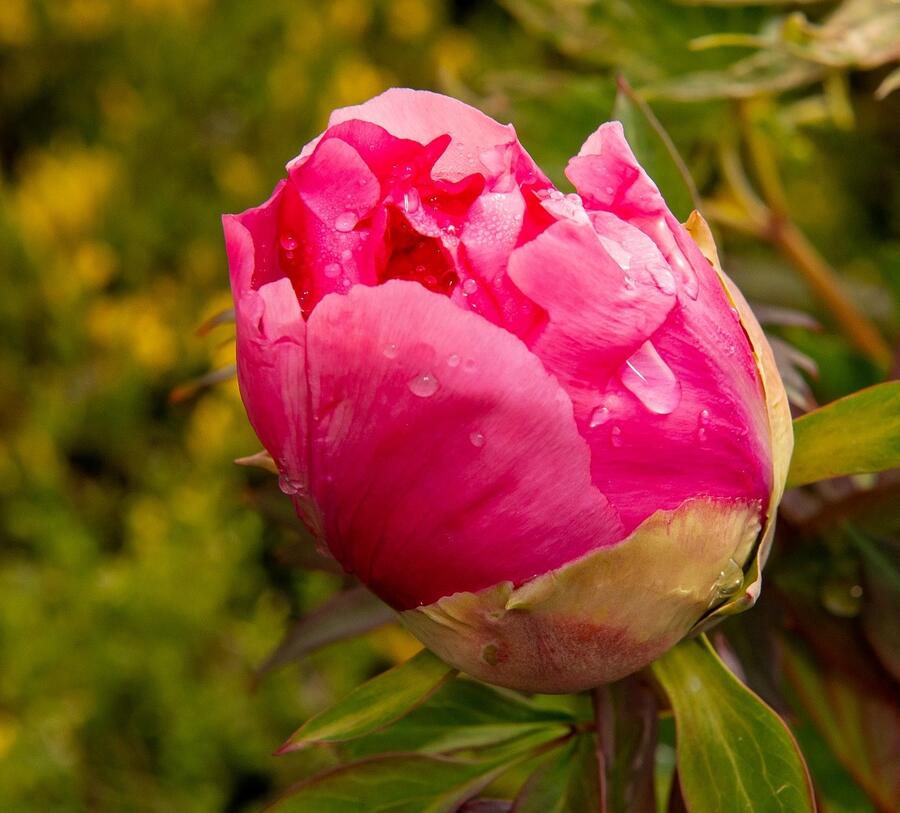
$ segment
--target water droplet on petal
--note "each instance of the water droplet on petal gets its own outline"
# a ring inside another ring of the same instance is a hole
[[[485,443],[485,437],[483,433],[475,431],[470,434],[469,439],[472,445],[480,449]]]
[[[731,307],[730,310],[732,317],[739,323],[741,319],[740,314],[737,308],[735,307]]]
[[[342,271],[342,266],[338,263],[328,263],[324,268],[324,273],[326,277],[330,278],[334,278],[338,276]]]
[[[397,343],[388,343],[383,349],[383,355],[389,359],[393,359],[397,357],[399,350]]]
[[[299,495],[301,496],[305,494],[306,489],[304,481],[286,474],[280,474],[278,482],[280,490],[285,494],[291,496]]]
[[[710,418],[710,414],[709,410],[704,408],[698,414],[698,424],[702,426],[708,424]]]
[[[472,278],[467,278],[462,284],[462,290],[465,295],[469,295],[474,294],[477,290],[478,286],[476,280]]]
[[[420,203],[420,197],[418,191],[414,188],[412,188],[403,194],[403,208],[406,213],[414,213],[419,209]]]
[[[408,382],[408,387],[411,392],[418,397],[423,398],[428,398],[435,394],[439,388],[439,383],[436,377],[430,373],[425,373],[415,377]]]
[[[662,415],[670,414],[679,405],[681,398],[681,386],[675,375],[656,350],[651,342],[647,340],[628,360],[619,373],[622,384],[651,412]]]
[[[458,367],[460,363],[460,357],[456,354],[451,354],[447,359],[447,365],[452,368]]]
[[[594,409],[590,417],[589,426],[591,428],[595,428],[607,422],[610,417],[610,410],[605,406],[602,405]]]
[[[338,216],[335,220],[334,227],[337,231],[345,233],[354,229],[358,221],[355,213],[351,211],[346,211]]]
[[[712,589],[711,601],[715,601],[732,596],[738,592],[742,587],[744,575],[742,568],[733,558],[729,558],[717,577]]]
[[[614,447],[619,448],[623,445],[624,441],[622,435],[622,431],[620,427],[617,426],[612,428],[610,438],[611,443]]]
[[[298,244],[296,237],[290,232],[284,232],[280,238],[280,245],[287,253],[295,250]]]
[[[350,249],[345,249],[341,254],[342,260],[346,262],[352,260],[353,254]]]
[[[697,429],[697,437],[698,441],[702,443],[706,440],[707,436],[707,431],[705,427],[702,426]]]

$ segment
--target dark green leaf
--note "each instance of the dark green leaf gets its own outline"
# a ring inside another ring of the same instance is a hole
[[[336,768],[308,779],[288,791],[273,807],[280,813],[295,811],[302,813],[451,813],[506,771],[563,741],[554,731],[544,730],[482,752],[477,759],[467,760],[420,754],[398,754],[374,756]]]
[[[672,704],[676,722],[678,775],[684,799],[691,813],[798,813],[815,810],[809,777],[797,744],[782,720],[724,666],[707,640],[685,640],[654,663],[653,671],[662,684]]]
[[[456,810],[463,801],[477,793],[509,766],[503,762],[470,762],[433,756],[400,754],[374,757],[346,765],[313,777],[296,786],[270,808],[281,813],[430,813],[449,813]]]
[[[424,701],[455,672],[427,650],[423,650],[408,661],[381,674],[358,687],[342,700],[309,720],[280,748],[279,753],[294,751],[315,742],[334,742],[352,739],[371,733],[400,718]]]
[[[862,621],[867,638],[884,666],[900,682],[900,542],[892,539],[880,540],[867,538],[859,534],[854,534],[854,539],[862,555],[865,586]]]
[[[296,660],[325,645],[362,634],[392,621],[395,617],[393,611],[364,587],[356,587],[335,595],[320,607],[298,621],[286,634],[275,650],[257,670],[260,676],[274,669]]]
[[[892,381],[870,387],[838,400],[794,420],[795,446],[788,479],[788,488],[835,477],[866,472],[876,472],[900,466],[900,382]]]
[[[639,162],[658,186],[669,207],[679,220],[686,220],[691,211],[699,208],[697,191],[687,168],[670,138],[646,103],[637,97],[624,78],[619,77],[617,94],[612,113],[613,118],[619,120],[623,125],[627,139]]]
[[[513,806],[514,813],[596,813],[600,808],[596,738],[589,734],[582,734],[569,743],[535,771],[520,791]]]
[[[820,659],[812,657],[790,641],[785,639],[783,649],[785,673],[802,706],[835,756],[882,811],[900,810],[900,705],[896,700],[896,691],[884,693],[859,685],[850,674],[836,669]]]
[[[431,753],[444,753],[498,743],[551,727],[561,736],[566,731],[562,727],[574,725],[575,719],[564,712],[541,709],[519,696],[468,680],[461,679],[446,683],[426,702],[392,726],[350,743],[344,748],[344,752],[354,757],[390,751],[419,751]]]

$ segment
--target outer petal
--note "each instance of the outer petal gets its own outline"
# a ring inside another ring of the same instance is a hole
[[[649,663],[683,637],[718,594],[722,574],[734,571],[733,559],[741,563],[759,534],[759,505],[742,501],[695,499],[672,511],[655,513],[620,544],[598,550],[516,588],[509,581],[479,592],[462,592],[400,615],[406,626],[440,657],[478,678],[494,684],[525,691],[560,693],[576,692],[619,679]]]
[[[588,450],[576,430],[568,397],[521,342],[506,331],[409,281],[392,281],[376,288],[355,286],[347,296],[327,296],[308,321],[308,367],[310,406],[313,423],[311,489],[323,513],[326,542],[340,562],[392,605],[403,610],[461,590],[478,590],[506,580],[517,584],[623,537],[617,515],[590,481]]]
[[[695,494],[752,499],[767,503],[772,490],[772,451],[762,383],[747,335],[716,274],[684,228],[670,214],[657,188],[635,161],[618,121],[603,125],[588,141],[566,169],[592,217],[614,215],[642,231],[656,246],[673,273],[677,289],[677,303],[657,331],[646,337],[677,383],[681,395],[673,394],[669,404],[678,403],[672,411],[654,409],[642,396],[632,371],[622,369],[596,401],[608,410],[608,417],[591,438],[595,481],[619,509],[627,529],[657,508],[673,508]],[[649,470],[646,461],[653,460],[656,464]]]
[[[401,88],[393,88],[362,104],[335,110],[329,120],[329,127],[355,119],[377,124],[395,136],[425,144],[445,134],[452,135],[452,142],[445,153],[438,159],[434,171],[435,177],[457,179],[475,172],[489,174],[503,169],[496,166],[495,147],[519,143],[512,125],[502,125],[478,110],[453,98],[431,92]],[[506,169],[513,168],[519,154],[524,155],[534,178],[545,177],[520,148],[514,158],[504,158]]]
[[[275,462],[289,491],[299,494],[304,491],[308,460],[306,361],[306,326],[290,281],[285,277],[273,279],[272,268],[268,264],[275,232],[280,186],[269,201],[238,216],[226,215],[223,220],[235,307],[237,342],[237,373],[242,396],[250,421],[260,440]],[[317,524],[309,507],[298,505],[301,515],[311,526]]]
[[[707,223],[699,212],[693,211],[688,219],[686,228],[698,247],[719,275],[729,300],[738,311],[741,323],[751,343],[765,393],[767,414],[772,442],[773,482],[772,504],[777,505],[783,493],[793,449],[793,434],[792,419],[787,395],[780,377],[772,350],[760,325],[743,295],[722,269],[713,237]]]

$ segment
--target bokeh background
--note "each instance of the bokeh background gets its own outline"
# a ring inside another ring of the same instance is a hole
[[[798,368],[791,380],[798,404],[823,402],[883,378],[891,364],[900,287],[900,92],[890,95],[900,33],[889,2],[761,4],[533,0],[503,3],[439,0],[0,0],[0,761],[0,808],[4,811],[251,811],[272,793],[328,761],[318,752],[274,758],[270,754],[307,716],[417,646],[391,625],[349,642],[329,646],[256,682],[254,674],[290,622],[324,602],[343,580],[304,546],[269,477],[231,462],[258,450],[232,380],[209,387],[184,385],[232,363],[231,324],[196,329],[230,304],[219,216],[263,201],[302,145],[322,128],[332,108],[361,101],[394,84],[436,89],[464,98],[516,127],[527,148],[558,182],[567,158],[612,110],[618,70],[646,97],[685,157],[717,229],[728,269],[770,321]],[[880,339],[867,342],[854,319],[838,319],[809,285],[809,257],[794,257],[767,217],[773,213],[805,235]],[[872,810],[852,789],[838,790],[831,810]],[[838,585],[835,607],[851,602]]]

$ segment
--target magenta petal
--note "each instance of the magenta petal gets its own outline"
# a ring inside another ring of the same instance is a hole
[[[290,280],[284,277],[253,287],[257,258],[265,244],[255,243],[273,233],[278,195],[262,206],[238,216],[224,216],[223,221],[235,306],[237,341],[238,381],[250,421],[261,441],[286,478],[299,482],[307,468],[305,430],[306,425],[305,326]]]
[[[684,229],[669,211],[656,186],[638,164],[617,121],[602,125],[570,162],[566,173],[575,185],[598,232],[604,234],[613,220],[624,221],[645,234],[655,245],[672,273],[661,287],[674,285],[678,300],[663,324],[646,334],[649,345],[611,378],[606,392],[599,393],[592,406],[579,407],[579,396],[574,396],[577,417],[594,453],[592,468],[595,481],[617,507],[629,531],[656,509],[673,509],[693,495],[754,499],[766,506],[771,487],[771,453],[764,398],[751,347],[716,273]],[[641,369],[645,382],[633,371]]]
[[[592,550],[622,539],[621,524],[603,495],[590,483],[590,453],[576,430],[569,398],[518,338],[412,282],[392,281],[376,288],[357,286],[345,297],[327,296],[308,321],[308,371],[314,434],[312,441],[311,489],[323,513],[326,541],[338,560],[397,608],[413,607],[461,590],[477,590],[508,579],[517,585]]]
[[[393,88],[362,104],[333,111],[329,121],[329,127],[355,119],[377,124],[398,138],[409,139],[424,144],[449,133],[453,139],[447,150],[438,160],[434,168],[434,177],[457,179],[475,172],[484,172],[485,168],[480,160],[480,153],[495,146],[517,141],[512,125],[502,125],[478,110],[453,98],[431,92],[401,88]]]
[[[599,237],[590,224],[561,219],[532,241],[515,250],[509,260],[509,273],[516,287],[550,314],[548,325],[532,344],[533,350],[568,389],[603,389],[608,379],[664,321],[676,301],[671,290],[659,285],[658,278],[665,266],[653,245],[636,230],[619,221],[614,231],[609,229],[606,237]]]

